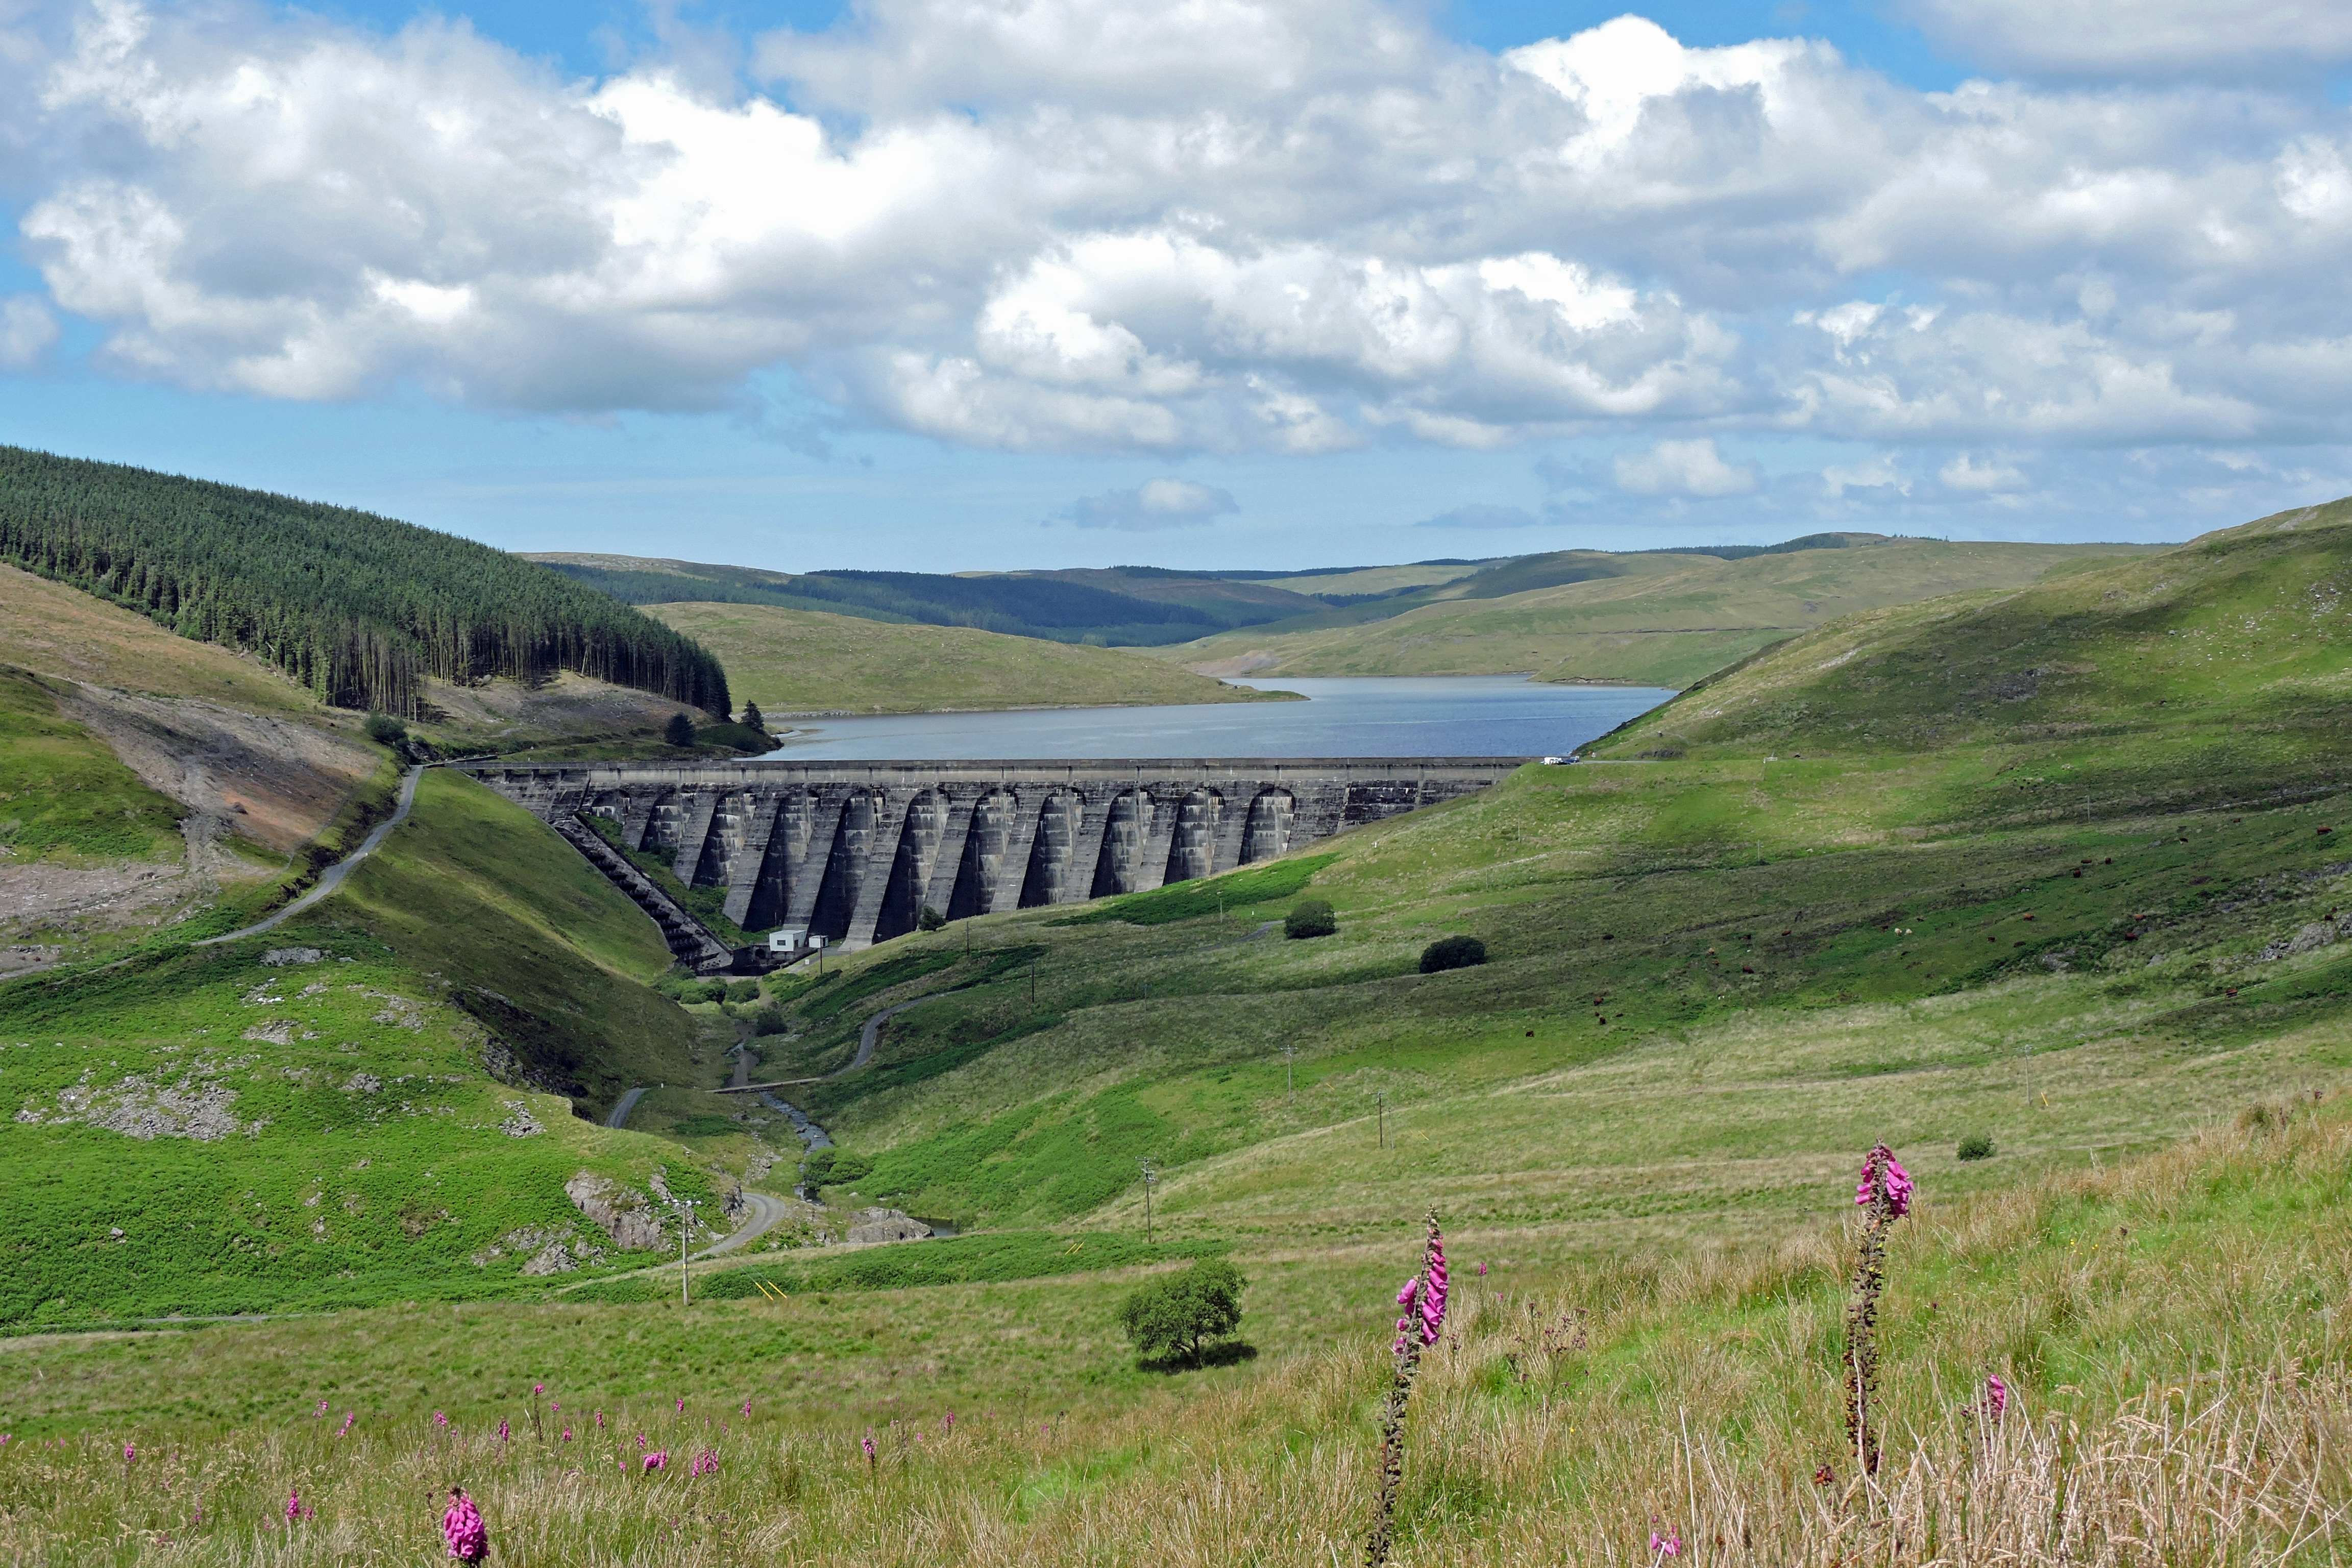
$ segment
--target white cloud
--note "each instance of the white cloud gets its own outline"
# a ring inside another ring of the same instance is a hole
[[[24,370],[35,365],[61,333],[55,318],[37,298],[26,294],[0,298],[0,370]]]
[[[2210,0],[1910,0],[1899,9],[1937,41],[1966,58],[2005,71],[2075,78],[2311,76],[2352,58],[2352,9],[2321,0],[2240,0],[2222,5]]]
[[[1078,499],[1065,515],[1079,528],[1145,531],[1209,525],[1219,516],[1238,512],[1238,503],[1227,490],[1190,481],[1162,478],[1131,489],[1108,491]]]
[[[1413,525],[1421,528],[1471,529],[1520,528],[1540,525],[1556,520],[1517,507],[1472,502],[1423,520]]]
[[[1723,460],[1712,437],[1689,440],[1661,440],[1645,453],[1619,456],[1613,465],[1613,477],[1619,489],[1641,495],[1709,498],[1748,493],[1758,488],[1759,471],[1756,464],[1733,465]]]
[[[1618,475],[1637,494],[1740,495],[1762,482],[1691,431],[1795,435],[1878,448],[2297,443],[2352,439],[2352,136],[2316,88],[1971,83],[1946,94],[1912,91],[1801,38],[1693,48],[1636,16],[1495,57],[1437,37],[1414,6],[1363,0],[867,0],[835,31],[757,39],[758,91],[658,58],[595,81],[568,81],[456,24],[425,19],[387,37],[297,15],[93,0],[0,48],[0,145],[22,148],[23,238],[56,306],[101,329],[100,363],[126,375],[284,398],[362,398],[406,383],[465,404],[516,411],[722,407],[778,365],[855,417],[964,445],[1018,450],[1322,453],[1401,441],[1484,450],[1547,437],[1659,444]],[[1999,38],[2032,30],[2007,0],[1932,0],[1932,23]],[[2044,52],[2126,28],[2088,0],[2061,0]],[[2146,47],[2184,51],[2202,12],[2160,0]],[[2240,40],[2256,54],[2293,30],[2262,0]],[[2351,24],[2328,10],[2308,30],[2322,55]],[[1893,273],[1902,298],[1863,298],[1864,278]]]
[[[2015,467],[1997,460],[1976,461],[1972,454],[1962,452],[1938,469],[1938,477],[1948,489],[1958,491],[1979,493],[1996,493],[2023,489],[2030,485],[2026,476]]]

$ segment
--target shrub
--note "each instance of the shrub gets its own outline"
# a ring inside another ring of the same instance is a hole
[[[927,932],[939,931],[948,923],[946,917],[931,906],[926,904],[921,907],[919,916],[918,924],[920,930]]]
[[[665,726],[663,736],[666,744],[677,747],[693,746],[695,740],[695,727],[689,716],[682,710],[674,714]]]
[[[1293,906],[1285,920],[1285,934],[1287,939],[1302,939],[1331,935],[1337,931],[1336,913],[1331,903],[1318,900],[1308,900]]]
[[[690,743],[699,746],[726,745],[747,754],[763,753],[773,749],[775,742],[764,731],[730,722],[719,722],[695,728]]]
[[[755,1037],[766,1037],[785,1034],[788,1030],[788,1025],[781,1005],[771,1004],[755,1014],[753,1019],[753,1033]]]
[[[810,1153],[803,1164],[803,1179],[810,1186],[851,1186],[872,1173],[873,1164],[870,1159],[836,1147],[819,1148]]]
[[[1202,1364],[1205,1342],[1233,1334],[1241,1321],[1244,1278],[1227,1261],[1214,1258],[1197,1260],[1187,1270],[1151,1280],[1129,1295],[1120,1310],[1119,1321],[1129,1341],[1147,1358],[1183,1354],[1196,1366]]]
[[[724,994],[727,1001],[740,1005],[758,1001],[760,994],[760,985],[758,981],[750,978],[725,983]]]
[[[379,711],[369,713],[364,721],[364,731],[370,740],[384,745],[395,744],[406,737],[405,726],[401,721],[384,713]]]
[[[1487,959],[1483,941],[1473,936],[1460,935],[1443,938],[1427,945],[1421,956],[1419,967],[1422,973],[1433,973],[1449,970],[1483,964]]]
[[[742,727],[765,733],[766,726],[764,718],[756,702],[747,702],[738,721]]]
[[[1991,1158],[1996,1153],[1996,1147],[1990,1136],[1980,1132],[1968,1135],[1959,1140],[1957,1149],[1958,1157],[1962,1163]]]

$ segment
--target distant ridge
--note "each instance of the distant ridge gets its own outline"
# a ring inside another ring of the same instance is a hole
[[[492,547],[366,512],[127,467],[0,447],[0,559],[136,611],[183,636],[256,654],[335,706],[419,717],[426,676],[463,684],[496,675],[530,682],[566,669],[720,714],[730,710],[727,677],[718,659],[689,638],[593,591]]]

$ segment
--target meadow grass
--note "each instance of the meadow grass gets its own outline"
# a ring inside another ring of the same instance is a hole
[[[2344,1199],[2352,1130],[2332,1104],[2275,1102],[2162,1152],[2093,1173],[1948,1198],[1931,1178],[1890,1245],[1882,1390],[1889,1444],[1874,1478],[1843,1452],[1837,1359],[1846,1237],[1835,1222],[1688,1255],[1630,1252],[1523,1281],[1480,1277],[1459,1245],[1454,1303],[1408,1412],[1397,1562],[1652,1561],[1651,1535],[1670,1532],[1694,1562],[1732,1563],[2328,1563],[2352,1492],[2340,1343],[2331,1307],[2352,1284]],[[12,1372],[52,1355],[75,1417],[40,1416],[0,1452],[0,1543],[21,1562],[305,1562],[381,1550],[431,1552],[445,1488],[462,1483],[482,1502],[500,1558],[530,1563],[1325,1563],[1355,1557],[1370,1517],[1377,1405],[1385,1384],[1386,1289],[1365,1289],[1314,1349],[1224,1372],[1110,1382],[1069,1409],[996,1392],[1041,1343],[1069,1349],[1055,1284],[964,1287],[997,1339],[934,1312],[932,1331],[970,1361],[817,1392],[839,1353],[833,1304],[755,1299],[678,1310],[478,1306],[316,1321],[5,1350]],[[1975,1413],[1991,1373],[2013,1390],[2002,1420]],[[1407,1230],[1384,1247],[1390,1268],[1407,1267],[1417,1237]],[[288,1527],[289,1491],[314,1511]],[[330,1363],[327,1343],[371,1352]]]
[[[0,666],[0,847],[17,858],[64,854],[103,858],[137,859],[176,856],[181,807],[146,785],[101,742],[59,714],[53,693],[37,677]]]

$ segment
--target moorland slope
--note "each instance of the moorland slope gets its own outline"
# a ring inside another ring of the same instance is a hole
[[[1270,695],[1194,674],[1180,667],[1118,651],[970,628],[887,622],[767,605],[667,603],[646,605],[646,613],[692,637],[724,659],[734,692],[774,718],[829,712],[890,713],[1264,700]]]
[[[1807,548],[1716,553],[1568,552],[1522,558],[1414,595],[1297,622],[1245,628],[1155,651],[1208,674],[1285,676],[1442,675],[1529,672],[1539,681],[1608,681],[1680,688],[1760,648],[1826,622],[1877,607],[1932,599],[1971,589],[2019,587],[2103,558],[2146,554],[2159,547],[2123,545],[2050,545],[1832,535]]]

